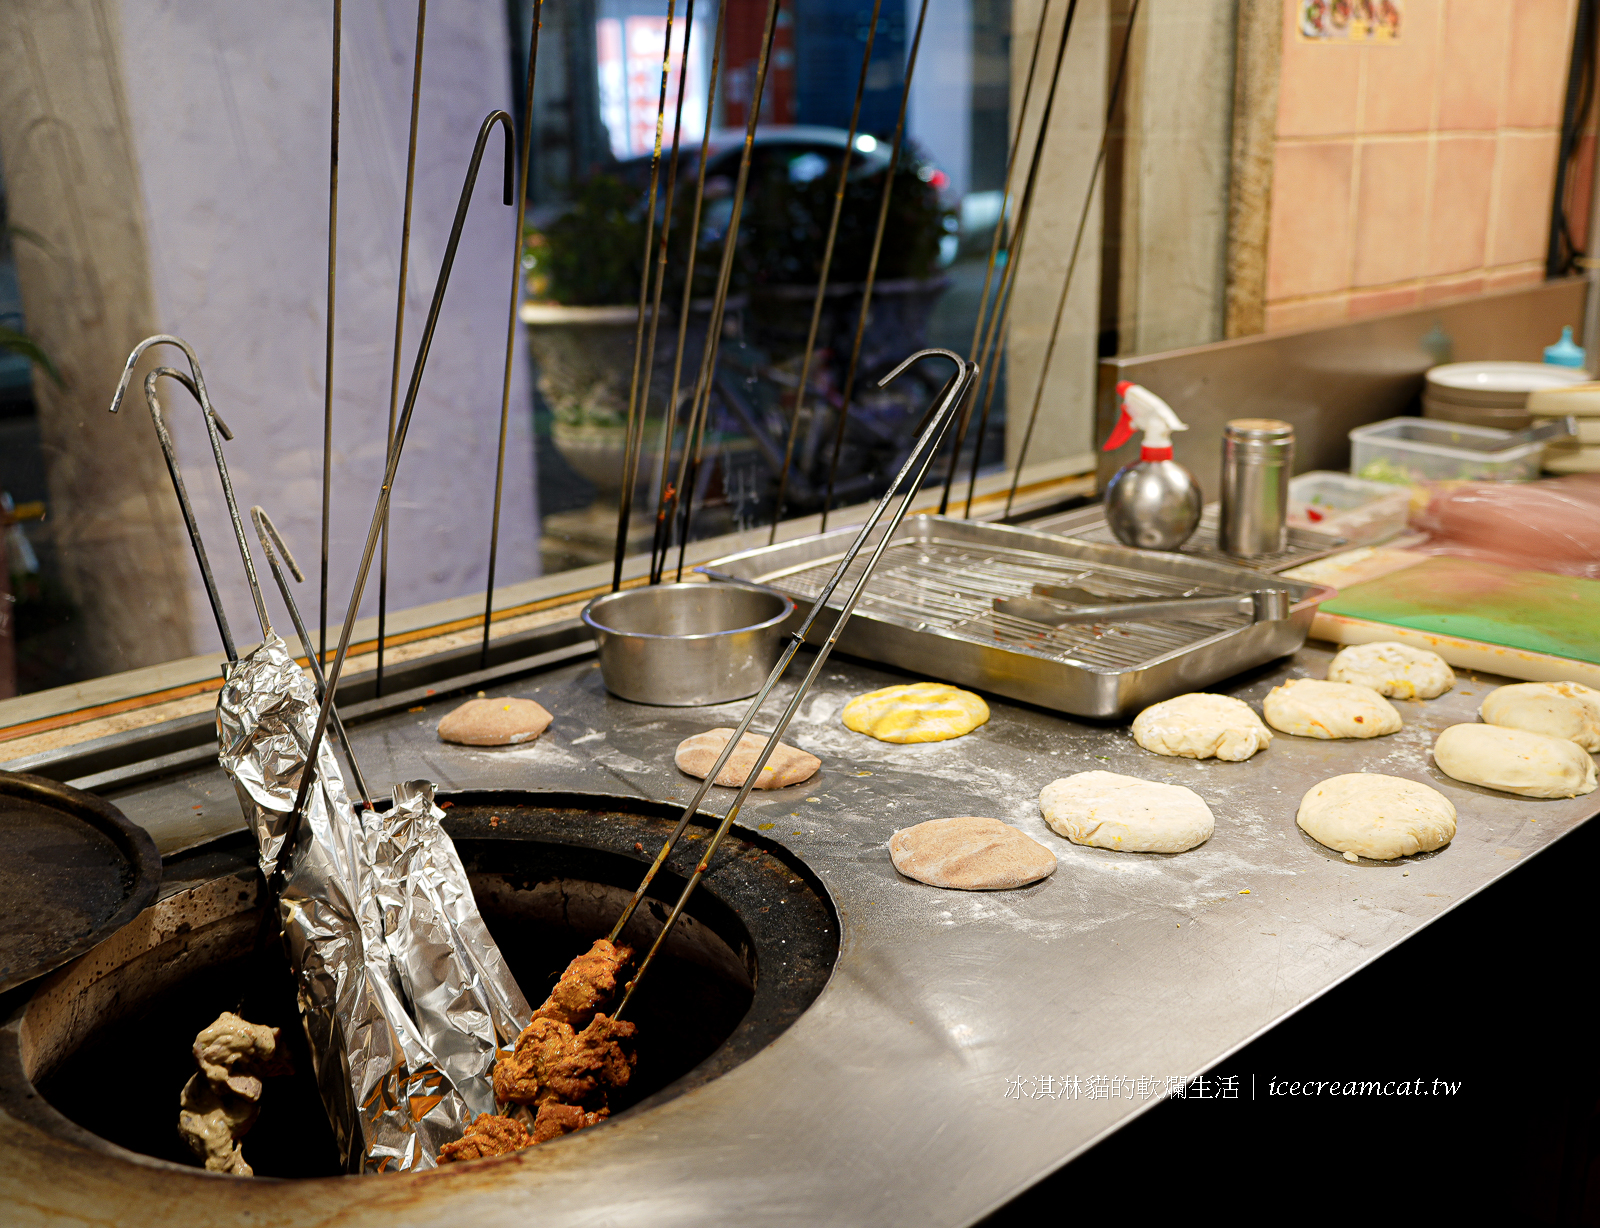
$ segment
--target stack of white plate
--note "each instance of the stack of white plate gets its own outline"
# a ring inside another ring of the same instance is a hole
[[[1554,473],[1600,472],[1600,382],[1570,385],[1557,389],[1538,390],[1528,396],[1528,411],[1537,422],[1552,417],[1569,415],[1577,419],[1577,437],[1550,441],[1546,446],[1543,468]]]
[[[1536,391],[1567,387],[1591,379],[1585,370],[1543,363],[1500,361],[1483,361],[1446,364],[1428,370],[1423,400],[1424,417],[1476,426],[1518,431],[1532,424],[1527,398]]]

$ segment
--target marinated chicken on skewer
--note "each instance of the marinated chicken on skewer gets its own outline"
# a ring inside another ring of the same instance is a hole
[[[599,1010],[615,995],[621,970],[633,956],[632,949],[602,939],[571,962],[519,1038],[512,1052],[497,1060],[493,1081],[497,1101],[516,1116],[479,1115],[459,1142],[447,1144],[438,1155],[441,1163],[503,1154],[591,1126],[609,1116],[608,1092],[627,1086],[636,1058],[622,1046],[635,1035],[635,1024],[611,1019]],[[524,1122],[532,1121],[531,1134]]]

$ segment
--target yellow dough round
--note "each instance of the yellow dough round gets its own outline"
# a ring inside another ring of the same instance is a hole
[[[890,743],[914,743],[947,740],[964,735],[988,721],[990,713],[985,701],[976,694],[941,683],[919,683],[889,687],[859,696],[846,703],[841,717],[847,728]]]

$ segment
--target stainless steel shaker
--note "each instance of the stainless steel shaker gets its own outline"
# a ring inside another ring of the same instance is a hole
[[[1219,542],[1225,553],[1246,558],[1281,552],[1287,546],[1288,484],[1293,472],[1294,432],[1292,425],[1280,420],[1249,418],[1229,421],[1224,427]]]

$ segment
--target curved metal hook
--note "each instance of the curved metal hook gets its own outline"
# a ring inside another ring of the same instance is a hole
[[[478,133],[415,361],[404,405],[387,458],[384,479],[373,514],[335,657],[330,669],[316,727],[307,754],[308,763],[314,763],[331,714],[332,700],[347,656],[355,620],[392,495],[393,486],[431,345],[487,141],[496,123],[504,125],[507,161],[505,205],[513,206],[514,146],[512,117],[505,111],[496,110],[487,115]],[[316,772],[304,772],[291,816],[300,815]],[[289,830],[291,840],[299,819],[292,816]]]
[[[253,504],[250,513],[260,544],[311,668],[319,703],[326,693],[325,677],[314,645],[278,561],[280,552],[294,580],[303,582],[305,577],[271,518],[262,507]],[[371,795],[355,757],[342,722],[335,709],[331,716],[331,721],[352,773],[352,778],[364,805],[371,807]]]
[[[956,364],[959,372],[964,373],[966,368],[971,364],[953,351],[938,347],[931,347],[919,351],[909,356],[888,373],[879,379],[878,386],[885,387],[922,358],[942,356],[948,358]]]

